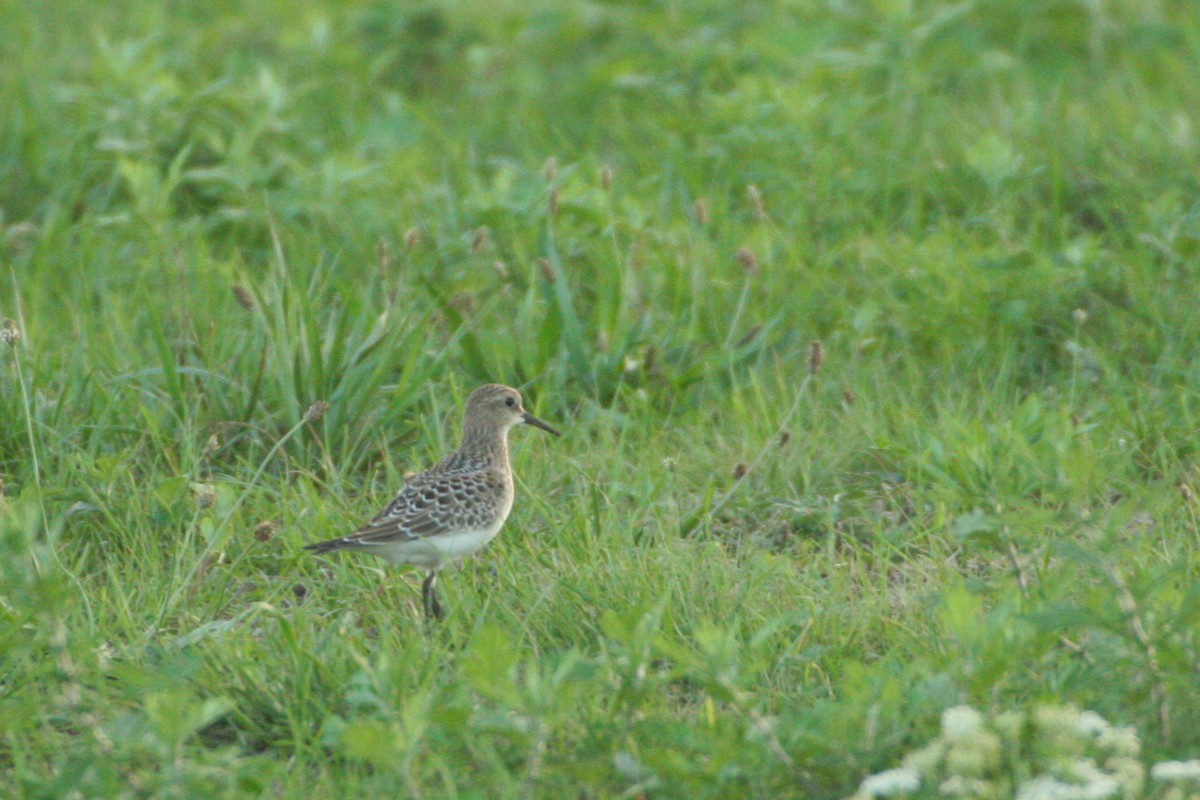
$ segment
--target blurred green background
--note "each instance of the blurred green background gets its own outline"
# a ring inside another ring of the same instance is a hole
[[[0,312],[21,339],[0,346],[0,784],[11,797],[277,797],[360,794],[416,797],[842,797],[931,738],[943,710],[964,702],[992,712],[1066,702],[1136,728],[1143,762],[1193,756],[1200,747],[1196,658],[1200,215],[1200,7],[1183,0],[660,2],[62,2],[0,4]],[[416,471],[454,447],[461,399],[479,382],[518,385],[536,414],[569,433],[564,440],[513,432],[519,498],[503,535],[471,564],[442,576],[450,617],[441,628],[421,623],[415,575],[361,559],[313,560],[300,546],[353,529]],[[1061,757],[1008,745],[1009,784]],[[1006,797],[999,760],[971,775]]]

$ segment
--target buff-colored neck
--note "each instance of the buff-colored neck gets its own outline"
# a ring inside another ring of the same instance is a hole
[[[473,425],[466,422],[463,427],[462,437],[459,450],[463,454],[506,463],[508,458],[507,437],[507,428],[484,425]]]

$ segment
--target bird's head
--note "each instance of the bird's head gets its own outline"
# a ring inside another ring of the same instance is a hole
[[[524,409],[520,393],[516,389],[498,384],[488,384],[478,388],[468,397],[464,414],[464,428],[506,431],[515,425],[525,423],[539,428],[557,436],[562,434],[546,423],[535,417]]]

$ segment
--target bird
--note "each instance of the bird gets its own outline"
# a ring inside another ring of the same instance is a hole
[[[513,506],[514,486],[507,445],[507,432],[517,424],[529,424],[558,437],[563,434],[524,409],[520,392],[506,385],[488,383],[472,391],[465,404],[460,444],[456,451],[424,472],[411,477],[395,498],[368,522],[346,536],[304,546],[316,555],[344,551],[368,552],[395,564],[411,564],[428,570],[422,585],[423,610],[427,619],[441,619],[444,613],[436,592],[437,571],[446,564],[459,561],[485,546],[499,533]]]

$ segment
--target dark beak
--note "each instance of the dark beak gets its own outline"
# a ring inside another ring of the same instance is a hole
[[[559,431],[527,412],[523,412],[522,418],[525,423],[541,429],[550,433],[556,436],[560,436],[562,435]]]

